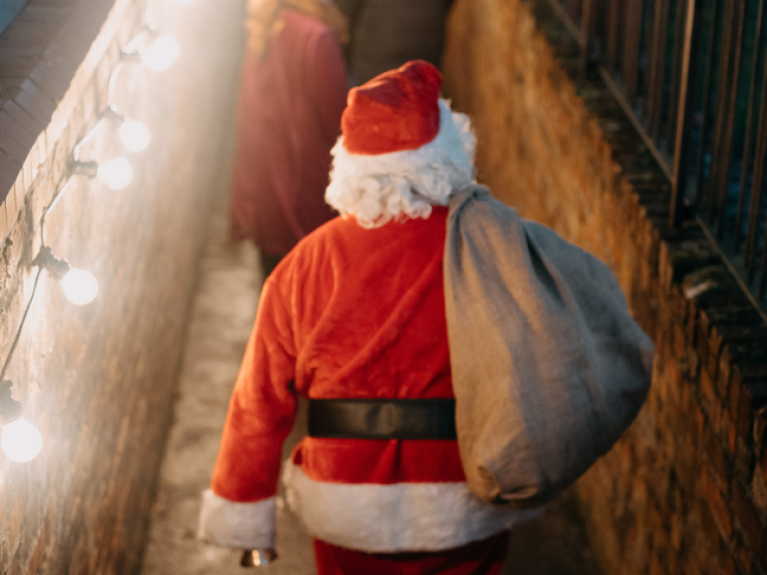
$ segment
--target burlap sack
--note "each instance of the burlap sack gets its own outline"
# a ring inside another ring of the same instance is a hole
[[[516,211],[493,198],[485,187],[478,186],[458,194],[451,200],[444,260],[446,308],[454,390],[456,398],[456,422],[460,454],[470,489],[483,500],[520,506],[538,505],[570,484],[611,447],[636,416],[649,391],[653,343],[630,316],[619,285],[606,265],[542,225],[521,219]]]

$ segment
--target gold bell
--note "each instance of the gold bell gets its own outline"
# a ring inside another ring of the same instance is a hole
[[[260,549],[258,550],[245,550],[242,555],[241,564],[242,567],[253,567],[266,566],[272,563],[278,557],[274,549]]]

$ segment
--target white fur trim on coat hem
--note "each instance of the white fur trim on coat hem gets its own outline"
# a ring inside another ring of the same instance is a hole
[[[438,551],[456,547],[487,538],[540,514],[540,510],[514,510],[485,503],[470,493],[466,482],[374,484],[353,484],[316,481],[306,476],[299,466],[287,461],[284,475],[288,505],[302,520],[308,532],[314,537],[338,546],[366,552],[387,553],[413,551]]]
[[[198,532],[198,538],[217,546],[247,549],[266,549],[275,547],[276,496],[252,503],[241,503],[228,500],[215,494],[211,489],[203,491],[203,501]]]

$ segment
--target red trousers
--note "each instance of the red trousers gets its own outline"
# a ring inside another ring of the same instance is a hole
[[[490,538],[460,547],[440,552],[381,554],[371,554],[350,550],[332,545],[319,540],[314,539],[314,551],[318,575],[499,575],[507,551],[508,533],[504,532]]]

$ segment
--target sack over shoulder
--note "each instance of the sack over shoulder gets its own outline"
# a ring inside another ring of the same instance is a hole
[[[569,243],[548,228],[520,218],[516,211],[493,198],[485,187],[477,186],[451,198],[444,261],[446,309],[456,407],[456,424],[460,454],[470,490],[483,500],[523,507],[541,504],[579,477],[614,444],[639,412],[650,387],[653,343],[631,317],[619,285],[608,267],[590,254]]]

